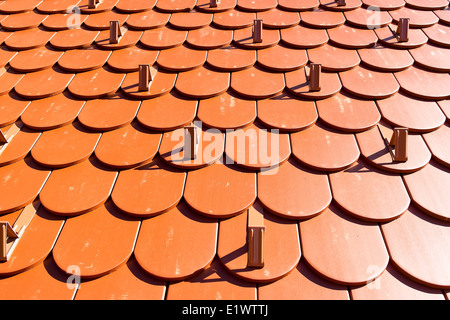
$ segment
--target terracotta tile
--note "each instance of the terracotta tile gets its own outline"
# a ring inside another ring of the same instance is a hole
[[[100,68],[94,70],[76,74],[75,76],[68,86],[69,91],[78,98],[89,99],[97,98],[115,93],[120,87],[125,77],[125,74],[113,72],[109,69],[105,68]]]
[[[23,13],[11,14],[6,18],[2,20],[0,24],[2,28],[11,31],[28,29],[38,27],[48,16],[45,14],[36,13],[35,11],[28,11]]]
[[[86,20],[84,21],[84,25],[90,29],[97,30],[109,30],[110,26],[110,21],[119,21],[121,27],[126,21],[128,17],[128,14],[126,14],[114,11],[106,11],[100,13],[94,14],[90,14]]]
[[[106,62],[111,55],[111,51],[95,49],[95,48],[90,47],[85,49],[77,49],[69,50],[65,51],[62,57],[58,61],[58,65],[63,69],[69,72],[74,72],[76,73],[81,72],[88,71],[102,67]]]
[[[232,9],[234,10],[230,10],[223,12],[219,13],[215,13],[213,19],[213,23],[221,28],[228,29],[238,29],[247,27],[252,26],[257,15],[253,12],[249,12],[236,10]]]
[[[344,12],[345,17],[347,22],[352,25],[357,27],[371,29],[379,28],[387,25],[392,22],[392,18],[387,11],[378,11],[374,8],[357,8],[359,9]]]
[[[14,0],[12,1],[5,1],[0,7],[0,12],[10,14],[12,14],[24,12],[32,10],[43,1],[41,0]]]
[[[422,135],[428,147],[436,160],[447,166],[450,166],[450,150],[448,146],[447,142],[450,136],[450,128],[447,123],[443,125],[443,126],[436,130],[426,134]]]
[[[426,286],[417,283],[406,277],[395,268],[390,262],[385,271],[375,280],[363,286],[350,288],[351,296],[353,300],[441,300],[445,298],[441,291],[436,289],[432,289]]]
[[[33,49],[19,52],[10,62],[10,65],[15,71],[24,73],[38,71],[49,68],[56,64],[56,63],[65,52],[56,51],[45,47],[41,47],[39,48]]]
[[[196,0],[159,0],[156,5],[156,8],[164,12],[173,12],[188,11],[192,10],[195,6],[196,4]]]
[[[74,300],[163,300],[166,290],[166,283],[155,279],[146,274],[138,265],[133,255],[127,262],[116,270],[104,276],[90,281],[86,281],[81,284]]]
[[[184,198],[190,207],[200,214],[208,217],[225,218],[237,215],[241,213],[252,205],[256,198],[256,174],[252,172],[243,170],[217,161],[217,162],[205,168],[198,170],[188,172],[184,194]]]
[[[237,71],[249,68],[255,64],[256,60],[256,51],[252,50],[239,48],[232,45],[230,46],[213,50],[208,51],[207,59],[207,63],[211,66],[221,71]]]
[[[277,0],[261,0],[257,2],[252,0],[238,0],[237,3],[237,7],[243,10],[254,11],[264,11],[275,8],[278,5]]]
[[[115,9],[116,9],[123,12],[131,13],[147,11],[153,9],[157,1],[158,0],[153,0],[149,1],[145,0],[121,0],[115,5]]]
[[[233,31],[221,29],[209,26],[200,29],[190,30],[187,37],[186,42],[193,47],[199,49],[215,49],[227,46],[233,41]]]
[[[158,57],[158,66],[170,71],[188,71],[200,67],[205,63],[207,55],[207,50],[200,50],[192,49],[186,46],[182,45],[171,49],[162,50]]]
[[[80,1],[78,0],[45,0],[47,1],[43,1],[36,6],[36,8],[39,12],[51,14],[61,13],[66,12],[66,11],[69,6],[73,6],[78,5]]]
[[[221,94],[228,90],[230,79],[230,74],[225,72],[218,72],[206,67],[201,67],[196,69],[179,73],[176,81],[175,88],[184,95],[191,98],[210,98]]]
[[[329,37],[331,42],[338,46],[345,48],[354,49],[366,48],[374,46],[378,40],[376,35],[373,30],[363,29],[359,29],[351,27],[347,25],[343,25],[339,27],[327,30]]]
[[[54,260],[59,268],[71,275],[70,269],[74,266],[78,267],[78,275],[83,279],[95,278],[107,274],[125,264],[131,255],[140,225],[140,221],[122,214],[109,202],[95,210],[86,214],[71,218],[66,221],[52,252]]]
[[[127,169],[148,162],[154,157],[157,152],[161,138],[161,134],[152,132],[142,127],[137,123],[134,122],[121,128],[110,131],[103,134],[95,150],[95,154],[98,159],[107,166],[119,169]]]
[[[9,276],[18,274],[36,266],[42,262],[50,253],[64,223],[64,219],[50,214],[43,208],[39,207],[39,203],[35,203],[31,205],[38,211],[34,214],[32,219],[14,250],[9,260],[0,264],[0,274],[3,276]]]
[[[413,67],[403,71],[395,73],[395,76],[403,90],[412,95],[421,99],[430,100],[441,100],[450,97],[450,75],[446,73],[438,73],[426,71],[413,66]]]
[[[385,140],[391,138],[393,131],[391,127],[383,123],[381,123],[376,127],[356,135],[357,140],[363,157],[373,165],[383,170],[399,173],[409,173],[417,171],[427,165],[431,158],[431,154],[421,136],[416,134],[409,134],[407,147],[408,153],[408,158],[406,162],[394,162],[392,156],[390,149],[387,146],[389,142]]]
[[[311,170],[301,165],[291,157],[289,160],[277,167],[258,174],[258,198],[266,209],[274,214],[287,219],[303,219],[310,218],[319,214],[328,207],[332,199],[330,187],[328,181],[327,175],[322,173]]]
[[[57,49],[62,50],[70,50],[75,49],[86,48],[90,46],[98,37],[100,35],[100,31],[79,28],[58,31],[54,37],[50,40],[50,44]]]
[[[268,98],[277,94],[284,90],[285,82],[284,77],[282,73],[274,73],[268,72],[261,68],[257,67],[253,67],[241,71],[233,72],[231,76],[231,87],[234,91],[247,98],[252,98],[261,99]]]
[[[65,126],[44,132],[36,143],[31,152],[33,159],[38,163],[46,167],[57,168],[66,167],[83,161],[90,157],[94,150],[100,138],[100,134],[91,132],[85,129],[76,121]]]
[[[345,16],[340,12],[334,12],[320,8],[312,11],[306,11],[300,13],[301,20],[304,25],[314,28],[332,28],[343,25],[345,22]]]
[[[225,143],[225,150],[230,162],[253,170],[272,167],[284,162],[289,158],[291,151],[289,140],[289,135],[286,133],[279,133],[278,130],[268,130],[259,123],[255,122],[248,127],[234,131],[228,131]]]
[[[262,36],[262,42],[258,43],[253,43],[253,38],[252,27],[248,27],[240,29],[234,30],[234,40],[235,44],[244,48],[249,49],[259,49],[271,47],[277,45],[280,40],[280,34],[279,30],[275,29],[263,29]]]
[[[321,88],[319,91],[310,91],[309,86],[309,81],[306,72],[305,68],[285,73],[286,85],[287,89],[293,94],[306,99],[323,99],[328,98],[340,92],[342,87],[341,82],[337,73],[332,73],[322,72],[321,75],[321,82],[320,80]]]
[[[280,30],[281,37],[281,41],[286,44],[292,46],[296,48],[302,48],[306,49],[321,46],[327,43],[329,39],[326,30],[322,29],[318,29],[308,28],[301,25],[297,26]]]
[[[340,6],[335,2],[331,2],[327,0],[319,0],[322,7],[328,10],[337,11],[347,11],[356,9],[361,7],[362,3],[360,0],[348,0],[344,6]]]
[[[166,49],[175,47],[183,44],[187,37],[188,32],[183,30],[178,30],[172,29],[165,27],[149,30],[144,31],[140,40],[140,43],[145,46],[152,49]]]
[[[212,22],[213,14],[201,12],[191,11],[189,12],[177,12],[172,14],[170,18],[169,22],[173,27],[185,30],[189,30],[196,29],[208,26]]]
[[[406,0],[408,7],[410,7],[421,10],[433,10],[444,9],[448,7],[448,2],[444,0],[433,0],[429,1],[419,0]]]
[[[258,288],[258,296],[259,300],[349,300],[349,295],[346,287],[332,283],[312,272],[303,259],[302,259],[296,268],[285,277],[273,283],[260,285]]]
[[[185,182],[186,173],[175,169],[165,164],[157,156],[149,163],[143,166],[129,170],[124,170],[120,172],[111,195],[112,200],[117,207],[126,214],[138,217],[149,217],[163,213],[175,207],[182,198]]]
[[[159,11],[149,10],[151,11],[146,11],[138,13],[130,14],[125,24],[134,29],[141,30],[151,29],[161,27],[167,24],[171,15],[167,13],[157,12]]]
[[[389,13],[392,17],[394,22],[397,24],[400,18],[408,18],[410,19],[409,23],[410,27],[415,28],[425,28],[433,25],[438,23],[439,19],[432,11],[428,11],[418,10],[412,8],[406,7],[397,10],[389,11]]]
[[[446,116],[448,120],[449,118],[450,120],[450,100],[442,100],[437,102],[439,106]]]
[[[390,72],[400,71],[408,68],[414,64],[414,60],[407,50],[402,50],[385,47],[382,45],[377,45],[371,48],[357,50],[363,64],[377,71]]]
[[[0,280],[0,296],[2,300],[71,300],[74,296],[76,287],[71,288],[69,289],[66,282],[68,278],[55,264],[52,257],[50,257],[44,261],[40,263],[35,267],[14,277],[5,278]]]
[[[16,162],[25,158],[32,147],[39,137],[42,132],[31,130],[23,126],[19,132],[18,132],[7,146],[3,147],[0,153],[0,166],[7,165]]]
[[[252,300],[256,299],[256,286],[233,276],[227,271],[217,259],[214,259],[210,266],[209,266],[199,274],[185,281],[170,283],[168,289],[166,300]]]
[[[407,175],[403,177],[413,202],[416,205],[429,215],[445,221],[448,221],[450,217],[449,204],[449,199],[446,192],[447,189],[450,184],[450,170],[444,166],[435,161],[430,161],[430,163],[420,171]]]
[[[445,9],[441,9],[443,10],[437,10],[433,11],[439,18],[440,19],[440,23],[446,24],[450,24],[450,15],[449,13],[450,11]]]
[[[119,93],[111,96],[87,101],[80,113],[78,119],[84,126],[92,130],[101,131],[113,130],[126,125],[132,121],[135,117],[141,101],[127,99],[124,95]]]
[[[378,123],[381,117],[376,105],[373,101],[361,99],[343,92],[341,92],[336,95],[328,99],[316,101],[317,109],[321,120],[329,126],[343,131],[356,132],[364,131],[372,127]]]
[[[409,50],[416,63],[420,66],[426,69],[437,72],[450,72],[450,64],[446,58],[450,53],[450,48],[443,48],[427,44],[421,47],[415,49]]]
[[[9,63],[10,60],[13,59],[18,52],[13,50],[9,50],[8,48],[4,47],[0,47],[0,68],[2,68]]]
[[[16,50],[25,50],[32,49],[46,45],[56,34],[55,32],[45,31],[44,29],[36,28],[21,30],[15,32],[9,37],[5,40],[5,44],[11,49]]]
[[[108,59],[108,65],[112,68],[120,72],[133,72],[139,70],[139,64],[148,64],[152,65],[155,63],[160,51],[154,50],[143,49],[135,46],[127,48],[118,50],[114,50],[110,57]]]
[[[285,10],[300,11],[304,11],[316,9],[319,5],[320,4],[318,0],[308,0],[302,1],[300,4],[298,1],[294,0],[278,0],[278,3],[279,7]]]
[[[300,17],[299,13],[290,11],[284,11],[276,8],[270,10],[257,13],[257,18],[263,20],[264,27],[271,28],[286,28],[294,26],[300,24]]]
[[[3,95],[0,96],[0,128],[10,124],[14,123],[21,115],[26,109],[30,103],[30,101],[25,99],[21,98],[14,93]]]
[[[362,98],[371,99],[382,99],[390,97],[394,95],[399,91],[400,87],[396,79],[392,73],[387,73],[371,70],[360,66],[356,68],[348,71],[339,73],[344,89],[352,94]]]
[[[0,44],[4,43],[4,41],[8,39],[11,35],[13,35],[14,32],[12,32],[0,30]]]
[[[49,211],[60,216],[77,216],[99,207],[103,205],[109,196],[118,172],[107,169],[100,165],[95,158],[91,158],[75,165],[54,171],[52,173],[40,194],[40,199],[44,207]]]
[[[2,199],[0,203],[0,214],[6,214],[17,210],[31,203],[38,195],[40,190],[46,181],[51,172],[38,165],[29,156],[24,159],[6,166],[0,167],[0,175],[2,183],[1,188]]]
[[[434,101],[423,101],[401,93],[399,93],[390,98],[376,101],[376,102],[383,117],[386,121],[396,126],[406,127],[415,132],[430,132],[440,127],[446,120],[445,116]]]
[[[181,202],[178,206],[163,214],[143,221],[136,244],[134,252],[137,261],[144,270],[154,276],[166,280],[183,280],[197,274],[210,265],[215,255],[217,239],[217,220],[203,217],[195,213]]]
[[[378,7],[383,11],[388,10],[393,10],[401,8],[405,6],[405,4],[404,0],[394,0],[390,1],[380,0],[362,0],[363,4],[367,6],[371,6]]]
[[[192,160],[184,156],[184,128],[180,128],[169,132],[164,132],[159,151],[159,153],[165,162],[177,168],[186,169],[198,169],[212,164],[217,160],[222,157],[224,149],[224,134],[217,129],[213,130],[205,128],[200,128],[199,123],[194,122],[194,125],[198,128],[198,154],[196,158]]]
[[[412,206],[401,218],[381,226],[390,255],[394,264],[403,273],[414,281],[435,288],[448,288],[450,285],[450,276],[448,268],[445,268],[445,264],[448,259],[448,251],[442,250],[450,241],[448,232],[450,225],[446,222],[435,219],[429,216]],[[418,254],[421,259],[416,259]]]
[[[119,1],[120,0],[105,0],[100,3],[99,3],[97,7],[92,9],[88,8],[88,0],[81,0],[78,4],[79,9],[80,7],[81,13],[90,13],[88,14],[94,13],[98,13],[112,10]]]
[[[221,262],[226,268],[232,274],[249,282],[256,282],[260,283],[271,282],[280,279],[285,276],[296,267],[300,259],[301,251],[299,244],[298,231],[296,223],[280,218],[269,213],[261,207],[260,203],[255,203],[251,210],[256,210],[263,214],[265,227],[263,251],[264,261],[264,267],[260,268],[248,267],[247,222],[247,212],[232,218],[220,221],[219,226],[219,234],[217,254]]]
[[[1,68],[0,71],[0,96],[2,96],[9,93],[15,86],[24,76],[24,74],[20,73],[14,71],[8,67],[6,68]]]
[[[258,63],[264,67],[271,70],[276,71],[290,71],[301,68],[307,64],[308,58],[306,50],[300,50],[279,45],[271,48],[263,49],[257,51]]]
[[[255,101],[249,100],[245,100],[229,92],[224,93],[215,97],[207,99],[203,99],[199,101],[198,118],[205,125],[212,128],[222,129],[234,129],[246,126],[253,122],[256,117],[256,105]]]
[[[87,18],[89,15],[85,14],[74,15],[73,13],[66,13],[67,6],[64,10],[64,13],[57,13],[51,14],[42,22],[42,26],[46,29],[54,31],[67,30],[71,28],[79,28]],[[42,3],[48,3],[46,1]]]
[[[361,221],[345,214],[335,206],[332,205],[317,217],[299,223],[300,239],[302,246],[303,256],[310,267],[321,276],[333,282],[344,285],[362,285],[378,277],[384,270],[388,264],[389,258],[378,224]]]
[[[399,42],[395,36],[395,32],[397,28],[397,26],[393,24],[375,30],[374,31],[378,37],[379,42],[387,46],[399,49],[410,49],[419,47],[428,42],[428,38],[422,30],[423,29],[414,29],[410,28],[408,35],[409,39],[405,42]]]
[[[172,92],[157,99],[143,100],[136,119],[144,126],[150,129],[162,131],[173,130],[184,126],[192,122],[196,115],[198,101],[185,98],[173,91]]]
[[[31,73],[27,73],[15,86],[14,88],[17,94],[25,98],[32,99],[44,98],[58,94],[64,91],[74,77],[74,74],[64,72],[58,68],[56,67]],[[36,83],[42,84],[36,87]]]
[[[330,184],[333,191],[333,198],[340,207],[346,212],[362,220],[377,222],[384,222],[393,220],[403,214],[410,204],[410,199],[407,192],[400,175],[384,172],[374,167],[363,161],[360,160],[348,169],[336,173],[330,174]]]
[[[283,131],[297,131],[308,127],[315,123],[318,117],[316,108],[313,101],[303,100],[287,93],[285,90],[280,94],[270,98],[257,101],[257,108],[258,119],[266,125],[266,127],[279,129]]]
[[[209,0],[197,0],[196,6],[197,10],[207,12],[212,12],[217,13],[227,11],[232,9],[236,6],[237,2],[237,0],[228,0],[220,1],[217,5],[217,7],[211,7],[210,2]]]
[[[450,47],[450,38],[449,33],[450,27],[439,24],[437,24],[433,26],[428,28],[424,28],[423,31],[429,39],[429,42],[436,44],[440,46]]]
[[[343,71],[351,69],[359,65],[360,59],[356,50],[344,49],[327,44],[323,46],[317,47],[318,48],[308,49],[308,55],[310,62],[314,63],[318,63],[322,65],[322,69],[328,71]]]
[[[128,29],[130,30],[125,30],[122,36],[117,44],[110,44],[110,30],[105,30],[101,31],[94,43],[99,47],[103,49],[110,50],[115,50],[122,49],[134,46],[139,42],[141,37],[143,33],[142,31],[134,30]]]
[[[132,98],[141,99],[148,99],[158,97],[166,94],[170,92],[175,85],[178,73],[172,72],[164,71],[161,67],[157,72],[157,73],[152,82],[148,91],[139,91],[139,73],[138,71],[127,74],[121,85],[122,91],[127,95]]]
[[[302,131],[291,134],[292,153],[299,161],[311,168],[322,171],[337,171],[348,167],[358,159],[360,154],[355,138],[353,134],[340,132],[327,127],[318,123]]]

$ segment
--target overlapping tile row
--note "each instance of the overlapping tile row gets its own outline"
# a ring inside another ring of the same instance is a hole
[[[145,1],[105,0],[90,9],[87,1],[9,0],[0,2],[0,128],[5,135],[14,124],[22,128],[0,153],[0,220],[13,224],[25,206],[37,211],[9,260],[0,264],[0,298],[5,299],[401,299],[449,299],[450,205],[447,193],[450,186],[449,74],[450,20],[447,0],[347,0],[343,7],[332,1],[248,0],[222,0],[213,8],[208,0]],[[247,209],[264,214],[264,268],[247,267]],[[407,162],[394,162],[386,142],[395,127],[409,128]],[[183,127],[194,123],[200,130],[198,159],[183,158]],[[158,67],[148,92],[139,90],[139,63]],[[309,91],[307,70],[310,63],[322,64],[320,91]],[[401,18],[409,18],[409,41],[399,43],[393,35]],[[118,43],[110,43],[110,20],[118,20],[123,33]],[[255,18],[264,20],[262,42],[253,43],[252,30]]]

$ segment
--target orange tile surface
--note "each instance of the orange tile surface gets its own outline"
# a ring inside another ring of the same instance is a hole
[[[91,9],[87,0],[8,0],[0,2],[0,130],[8,142],[0,142],[0,221],[19,224],[29,212],[31,219],[7,260],[0,263],[0,300],[18,299],[255,300],[311,300],[450,299],[450,204],[448,193],[450,186],[450,63],[450,21],[448,0],[347,0],[344,6],[328,0],[221,0],[215,8],[208,0],[104,0]],[[395,128],[408,128],[407,161],[393,161],[400,147],[389,145]],[[185,145],[185,126],[197,127],[197,154],[191,159]],[[141,63],[155,68],[146,91],[139,87]],[[394,35],[401,18],[409,18],[408,40],[402,42]],[[261,244],[249,237],[255,232],[253,217],[260,217],[264,228]],[[260,268],[248,265],[254,248],[261,253],[264,263]],[[111,42],[109,23],[118,20],[122,36]],[[254,19],[262,19],[262,42],[254,37]],[[321,64],[321,73],[312,75],[312,64]],[[312,86],[318,75],[319,88]]]

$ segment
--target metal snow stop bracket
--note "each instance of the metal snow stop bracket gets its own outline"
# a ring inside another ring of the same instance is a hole
[[[10,223],[7,221],[0,221],[0,262],[5,262],[9,259],[28,226],[32,220],[40,204],[38,200],[25,207],[15,221],[11,227]]]

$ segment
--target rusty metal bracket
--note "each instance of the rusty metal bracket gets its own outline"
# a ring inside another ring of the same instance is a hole
[[[248,211],[248,228],[247,232],[248,236],[248,261],[247,266],[260,268],[264,267],[264,236],[265,232],[264,219],[263,214],[254,208],[252,206]]]
[[[0,156],[4,150],[11,141],[16,134],[20,131],[23,126],[23,124],[19,119],[17,122],[13,123],[9,129],[4,133],[0,130]]]
[[[409,131],[408,128],[398,127],[392,129],[391,137],[389,139],[388,137],[391,131],[386,128],[384,130],[378,125],[379,132],[381,134],[394,162],[406,162],[408,159],[408,135]]]
[[[198,154],[199,141],[198,132],[199,128],[194,125],[191,124],[191,125],[184,127],[184,149],[183,147],[184,155],[184,159],[190,160],[194,160],[197,158]]]
[[[118,20],[114,20],[110,21],[110,44],[118,44],[120,40],[123,35],[122,28],[121,30],[120,24]]]
[[[409,25],[410,19],[408,18],[400,18],[398,24],[397,28],[394,34],[397,39],[398,42],[408,42],[409,40]]]
[[[139,91],[148,91],[150,88],[151,84],[155,77],[158,70],[157,68],[152,66],[149,64],[140,64],[139,67]]]
[[[93,9],[97,8],[97,7],[100,2],[99,0],[88,0],[88,7],[89,9]]]
[[[346,6],[346,1],[344,0],[336,0],[337,5],[340,6]]]
[[[259,43],[263,42],[262,34],[263,32],[263,20],[261,19],[255,19],[252,31],[253,42],[255,43]]]
[[[309,83],[309,91],[320,91],[321,89],[320,81],[321,79],[321,64],[313,63],[312,62],[309,66],[305,66],[305,73]]]
[[[24,233],[26,229],[32,220],[36,212],[40,205],[40,201],[36,199],[36,201],[26,206],[22,211],[12,226],[6,221],[0,221],[0,262],[6,262],[10,257]]]
[[[210,0],[210,7],[213,8],[217,8],[220,3],[220,0]]]

